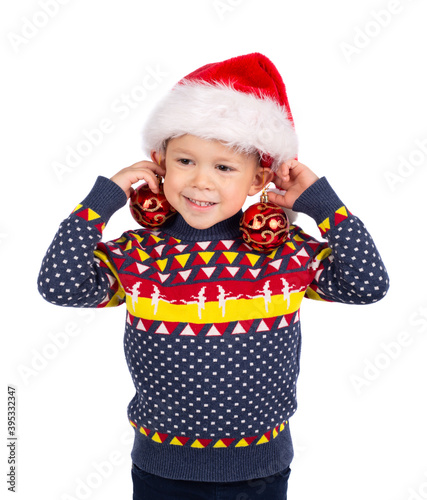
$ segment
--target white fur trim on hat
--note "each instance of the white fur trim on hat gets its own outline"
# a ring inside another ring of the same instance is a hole
[[[155,108],[145,125],[143,132],[144,148],[148,155],[153,150],[162,150],[165,140],[187,134],[194,135],[204,139],[216,139],[231,147],[236,148],[239,152],[252,153],[256,151],[273,158],[273,169],[285,161],[296,157],[298,148],[297,138],[294,127],[285,107],[279,105],[268,97],[263,97],[238,91],[231,86],[221,83],[214,84],[184,80],[172,89],[169,93]]]

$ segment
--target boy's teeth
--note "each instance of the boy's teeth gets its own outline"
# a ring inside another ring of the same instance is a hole
[[[214,203],[208,202],[204,202],[192,199],[189,198],[190,201],[199,206],[205,207],[203,206],[209,206],[214,205]]]

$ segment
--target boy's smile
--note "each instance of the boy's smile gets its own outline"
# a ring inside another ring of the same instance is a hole
[[[197,229],[206,229],[235,215],[242,207],[248,195],[254,195],[263,188],[263,171],[255,154],[249,155],[237,152],[231,148],[216,140],[206,140],[189,134],[169,140],[166,151],[165,162],[166,173],[164,183],[164,193],[168,201],[182,216],[189,225]],[[153,160],[158,161],[157,153],[153,151]]]

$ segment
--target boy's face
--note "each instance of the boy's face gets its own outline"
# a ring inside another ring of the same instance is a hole
[[[263,188],[263,170],[259,165],[257,156],[238,153],[216,140],[207,140],[191,135],[186,135],[169,140],[166,151],[165,162],[166,173],[163,186],[165,195],[170,204],[178,211],[189,225],[197,229],[205,229],[234,215],[241,209],[248,195],[254,195]],[[159,160],[157,155],[154,151],[152,155],[154,161]],[[266,181],[271,177],[267,172]]]

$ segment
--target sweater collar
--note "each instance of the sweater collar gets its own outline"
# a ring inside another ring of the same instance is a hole
[[[187,241],[207,241],[223,239],[235,239],[240,237],[239,223],[243,213],[241,209],[237,214],[206,229],[196,229],[186,223],[182,216],[179,213],[174,217],[168,220],[166,224],[162,229],[163,232],[177,239]]]

